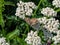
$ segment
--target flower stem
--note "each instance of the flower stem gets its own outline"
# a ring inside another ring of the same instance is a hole
[[[42,1],[43,0],[40,0],[36,10],[35,11],[33,15],[33,18],[36,14],[37,10],[38,10],[40,5]]]

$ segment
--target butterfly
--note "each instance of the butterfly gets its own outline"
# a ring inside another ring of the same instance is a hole
[[[25,20],[30,26],[36,30],[39,30],[40,26],[40,24],[36,18],[31,18],[33,19],[27,18],[25,18]]]
[[[33,25],[34,25],[39,22],[38,21],[36,18],[29,19],[31,18],[25,18],[25,20],[28,24]]]

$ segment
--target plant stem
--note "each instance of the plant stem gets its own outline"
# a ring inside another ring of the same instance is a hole
[[[42,1],[43,0],[40,0],[36,10],[35,11],[33,15],[33,18],[36,14],[37,10],[38,10],[40,5]]]
[[[3,17],[1,13],[0,18],[0,24],[2,28],[2,34],[5,35],[5,34],[4,25],[5,27]]]
[[[2,28],[2,34],[5,35],[4,28],[4,22],[2,13],[3,11],[4,4],[4,0],[0,0],[0,6],[1,4],[0,9],[0,24]]]
[[[26,25],[26,29],[24,33],[26,33],[27,30],[29,33],[29,27],[27,23]]]

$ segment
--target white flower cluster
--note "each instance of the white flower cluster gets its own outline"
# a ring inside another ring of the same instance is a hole
[[[1,39],[0,37],[0,45],[9,45],[9,42],[8,44],[3,36]]]
[[[60,0],[53,0],[52,4],[54,5],[52,6],[58,7],[56,8],[60,7]]]
[[[54,19],[56,18],[52,18],[48,19],[45,17],[41,18],[36,19],[41,23],[45,25],[43,27],[47,29],[48,31],[56,33],[55,32],[58,30],[59,26],[59,21],[57,20]]]
[[[28,43],[26,44],[37,45],[41,45],[41,38],[37,35],[37,31],[33,32],[32,30],[29,34],[28,32],[28,35],[26,39],[24,40]]]
[[[58,34],[51,39],[54,40],[54,44],[60,43],[60,30],[58,30],[57,33]]]
[[[49,16],[47,17],[52,16],[56,16],[57,14],[56,10],[55,12],[54,9],[53,9],[49,7],[45,7],[47,8],[43,8],[41,12],[44,16]]]
[[[24,16],[31,16],[33,12],[33,9],[37,8],[36,7],[36,5],[32,2],[25,2],[19,1],[19,3],[17,3],[17,6],[19,7],[17,7],[15,15],[18,16],[23,19],[26,17]]]

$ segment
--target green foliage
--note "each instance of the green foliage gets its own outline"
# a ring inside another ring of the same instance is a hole
[[[4,0],[0,0],[0,24],[3,28],[4,26],[3,15],[2,15],[4,4]]]
[[[26,35],[27,37],[27,33],[31,30],[35,30],[31,27],[29,26],[31,25],[29,25],[23,20],[18,17],[15,16],[15,14],[17,6],[17,2],[21,0],[1,0],[0,0],[0,29],[1,27],[0,31],[1,33],[0,34],[2,34],[5,38],[6,36],[7,41],[12,45],[27,45],[25,41]],[[54,8],[58,13],[58,15],[60,14],[59,11],[60,13],[60,9],[58,7],[57,9],[52,6],[51,4],[51,0],[22,0],[22,1],[26,2],[31,1],[35,3],[37,5],[38,5],[36,10],[34,12],[32,17],[34,18],[38,18],[41,17],[39,18],[43,17],[43,16],[40,12],[42,8],[47,7],[47,6],[50,7]],[[45,41],[43,36],[44,36],[42,31],[39,31],[38,35],[41,37],[42,41],[42,43],[45,42],[47,41]],[[60,16],[57,16],[57,17],[55,18],[60,20]],[[52,45],[54,45],[53,43]]]
[[[17,28],[16,30],[7,34],[7,38],[9,39],[13,39],[15,36],[19,35],[19,31],[20,32]]]
[[[9,1],[5,1],[4,4],[7,5],[15,6],[15,4],[13,2]]]

